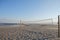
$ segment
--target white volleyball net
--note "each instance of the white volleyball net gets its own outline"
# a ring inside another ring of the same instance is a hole
[[[55,24],[56,25],[57,24],[57,20],[55,19],[49,18],[51,19],[46,19],[40,20],[28,21],[20,20],[21,25],[22,23],[25,24],[50,24],[54,25]]]

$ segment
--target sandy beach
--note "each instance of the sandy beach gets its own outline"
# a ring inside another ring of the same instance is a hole
[[[4,39],[9,40],[59,40],[58,37],[58,26],[56,25],[41,25],[37,24],[39,25],[35,24],[32,24],[28,25],[15,25],[11,26],[13,25],[8,26],[10,25],[6,26],[0,26],[0,40],[6,40]],[[14,28],[14,26],[15,26],[15,27]]]

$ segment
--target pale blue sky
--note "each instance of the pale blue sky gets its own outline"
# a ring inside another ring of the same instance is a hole
[[[0,18],[6,19],[4,18],[8,18],[12,19],[10,18],[14,19],[18,19],[31,20],[36,20],[37,19],[38,20],[52,18],[50,17],[54,18],[57,17],[58,14],[60,14],[60,0],[0,0]]]

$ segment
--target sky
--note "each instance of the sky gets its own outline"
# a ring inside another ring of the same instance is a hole
[[[6,19],[10,20],[8,19],[12,20],[13,20],[13,21],[9,21],[12,22],[14,21],[14,23],[16,18],[16,20],[22,19],[23,20],[39,20],[43,19],[56,18],[60,13],[60,0],[0,0],[0,18],[1,20],[5,20],[8,21]]]

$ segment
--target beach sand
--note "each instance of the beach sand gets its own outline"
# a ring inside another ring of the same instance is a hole
[[[11,26],[7,25],[9,26],[0,26],[0,40],[6,40],[4,39],[9,40],[59,40],[58,35],[58,26],[56,25],[45,25],[35,24],[32,24],[28,25],[21,25],[15,26],[17,25]]]

